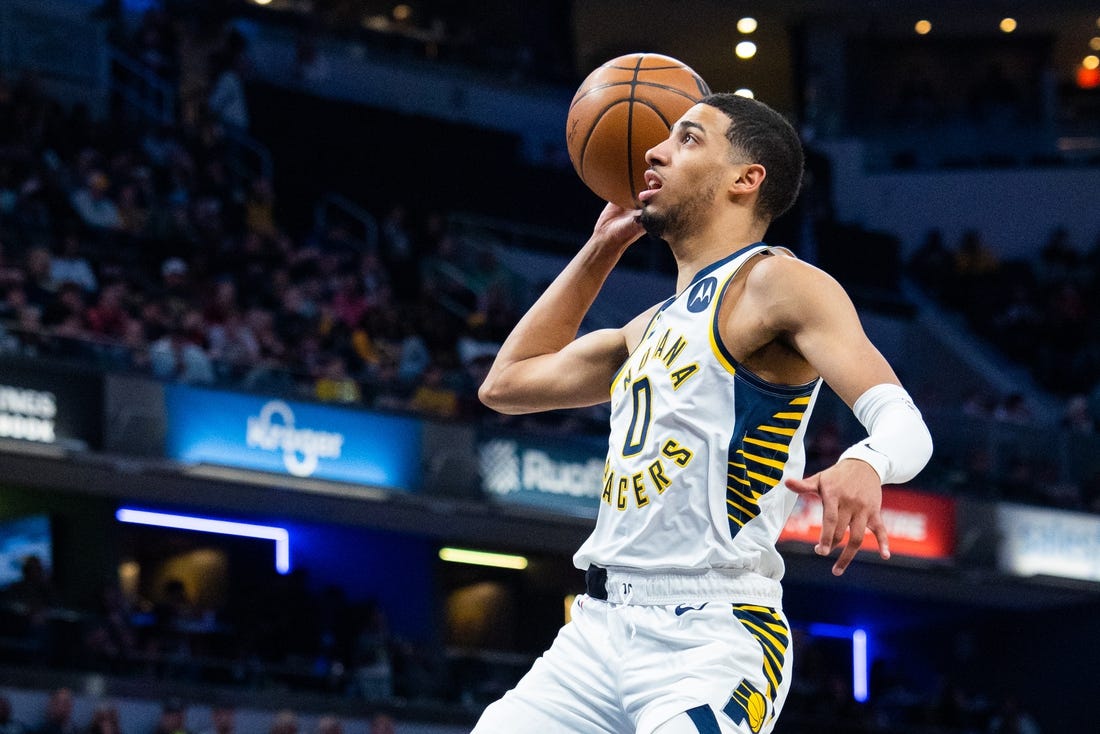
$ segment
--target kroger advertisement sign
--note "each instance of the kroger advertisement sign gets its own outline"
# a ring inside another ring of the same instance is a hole
[[[599,440],[556,440],[523,441],[510,437],[486,437],[479,441],[479,464],[484,492],[500,501],[540,508],[554,512],[595,519],[599,507],[606,443]]]
[[[262,471],[408,490],[416,486],[421,452],[420,425],[415,419],[175,385],[168,385],[164,391],[168,417],[166,456],[189,463],[206,463]]]

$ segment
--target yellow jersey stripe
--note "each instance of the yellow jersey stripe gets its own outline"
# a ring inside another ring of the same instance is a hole
[[[804,412],[780,412],[773,415],[774,418],[782,420],[792,420],[801,421],[804,415]]]
[[[749,620],[741,619],[741,623],[747,627],[758,632],[760,636],[769,641],[780,653],[785,654],[786,650],[786,645],[785,641],[781,641],[771,634],[770,632]]]
[[[793,437],[797,429],[777,427],[775,426],[762,425],[756,430],[787,436]]]
[[[789,404],[792,405],[808,405],[810,401],[810,396],[804,396],[793,399]]]
[[[736,367],[727,359],[723,349],[719,347],[718,342],[717,315],[716,311],[728,284],[738,274],[736,269],[718,287],[715,292],[710,309],[710,327],[708,331],[711,350],[718,362],[732,375],[736,375]]]
[[[750,490],[750,494],[746,495],[746,494],[731,486],[727,486],[727,492],[735,495],[752,504],[756,504],[761,494]]]
[[[756,463],[782,470],[785,466],[785,462],[745,453],[745,458]]]
[[[778,484],[779,478],[772,478],[752,471],[748,471],[747,476],[760,482],[769,487],[773,487]]]
[[[788,453],[789,449],[788,445],[766,441],[746,436],[744,439],[744,443],[746,443],[786,453]]]
[[[734,502],[733,500],[727,499],[727,504],[741,511],[751,519],[758,515],[759,511],[754,511],[747,508]]]

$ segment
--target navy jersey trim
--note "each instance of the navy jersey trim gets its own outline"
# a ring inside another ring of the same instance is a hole
[[[732,281],[735,274],[731,274],[723,284],[713,311],[711,328],[713,333],[713,341],[725,359],[734,369],[735,377],[743,380],[757,389],[772,394],[785,397],[802,395],[812,388],[820,378],[815,378],[805,383],[792,385],[770,382],[758,376],[733,357],[721,338],[719,323],[721,304]]]
[[[705,267],[697,273],[695,275],[684,292],[688,290],[690,286],[720,267],[745,253],[751,249],[759,247],[766,246],[764,242],[756,242],[739,249],[731,254]]]
[[[710,707],[706,704],[687,710],[686,712],[700,734],[722,734],[715,715]]]

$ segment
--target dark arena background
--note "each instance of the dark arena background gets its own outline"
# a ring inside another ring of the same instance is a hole
[[[507,419],[480,406],[475,392],[502,338],[588,233],[602,203],[580,183],[565,152],[564,117],[579,80],[605,60],[638,50],[668,54],[692,66],[714,89],[754,95],[790,118],[808,154],[804,193],[767,236],[838,277],[857,303],[866,329],[920,405],[937,445],[932,463],[908,485],[883,490],[895,558],[885,563],[866,550],[841,579],[812,550],[820,516],[799,505],[780,542],[787,564],[784,605],[796,636],[794,685],[777,733],[1084,734],[1100,731],[1096,697],[1100,607],[1100,4],[1081,2],[598,0],[423,0],[4,0],[0,5],[0,731],[462,734],[553,639],[584,579],[570,559],[595,519],[606,441],[604,408]],[[672,292],[672,262],[658,241],[634,245],[586,320],[585,330],[619,324]],[[810,423],[809,470],[827,466],[863,431],[837,397],[824,394]]]

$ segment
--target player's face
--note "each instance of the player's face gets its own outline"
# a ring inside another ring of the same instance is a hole
[[[673,126],[667,139],[647,152],[646,157],[649,168],[645,175],[647,188],[639,193],[638,199],[642,206],[641,223],[649,233],[667,240],[681,238],[702,227],[707,214],[717,203],[717,197],[733,167],[730,144],[725,135],[731,120],[722,112],[711,105],[698,104],[693,107]]]

